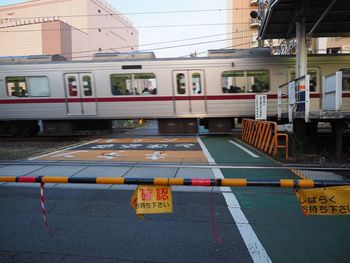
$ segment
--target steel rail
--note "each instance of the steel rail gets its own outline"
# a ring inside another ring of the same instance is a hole
[[[230,164],[232,163],[224,164],[215,164],[207,163],[209,164],[197,163],[173,163],[175,164],[167,163],[143,162],[128,162],[88,161],[40,161],[30,160],[32,161],[24,160],[26,161],[20,160],[22,161],[0,161],[0,165],[39,165],[48,166],[52,165],[57,166],[74,166],[78,165],[93,166],[124,167],[151,167],[174,168],[188,168],[211,169],[249,169],[253,170],[257,169],[278,170],[293,170],[291,169],[300,170],[329,171],[350,171],[350,166],[346,164],[335,164],[336,166],[322,166],[311,164],[297,164],[293,165],[287,164],[278,164],[272,165],[252,164],[248,163]]]

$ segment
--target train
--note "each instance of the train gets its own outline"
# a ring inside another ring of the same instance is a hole
[[[197,133],[199,124],[203,124],[211,132],[226,132],[231,130],[236,122],[242,118],[255,116],[255,95],[267,94],[267,118],[274,119],[277,115],[277,92],[278,86],[293,79],[295,75],[295,56],[283,56],[271,55],[269,50],[260,48],[243,50],[211,50],[206,57],[172,58],[156,58],[153,52],[107,53],[97,53],[91,61],[67,61],[59,55],[50,56],[6,57],[0,58],[0,134],[17,135],[35,135],[40,131],[61,133],[73,131],[82,127],[89,129],[94,127],[99,129],[109,127],[112,120],[125,119],[157,119],[160,133]],[[308,55],[308,73],[311,77],[312,83],[310,87],[311,110],[321,109],[322,76],[331,74],[338,70],[350,73],[350,55],[343,54],[335,55],[323,55]],[[350,108],[350,96],[345,96],[344,107]],[[343,93],[350,94],[349,85],[343,85]]]

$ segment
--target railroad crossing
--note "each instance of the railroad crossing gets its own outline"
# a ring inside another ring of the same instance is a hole
[[[6,236],[10,245],[3,258],[9,258],[19,251],[28,251],[21,254],[33,260],[44,251],[52,251],[53,255],[62,259],[87,257],[90,261],[95,255],[86,247],[77,247],[73,253],[68,251],[77,244],[87,242],[90,246],[102,251],[98,260],[119,260],[132,257],[134,261],[163,262],[174,262],[185,261],[190,257],[195,262],[252,262],[294,262],[309,258],[311,253],[315,262],[330,262],[336,257],[338,262],[346,262],[348,258],[347,248],[349,232],[348,218],[344,216],[330,217],[306,216],[302,213],[293,189],[274,187],[265,188],[189,186],[179,185],[173,187],[174,213],[159,215],[146,215],[144,220],[138,219],[129,202],[134,185],[97,184],[75,184],[45,183],[45,201],[48,223],[54,237],[48,235],[43,225],[40,209],[39,194],[39,184],[3,182],[0,184],[1,206],[1,217],[12,219],[0,221],[2,241]],[[269,157],[230,136],[202,137],[149,137],[141,138],[131,136],[127,138],[116,138],[93,140],[82,145],[77,145],[22,162],[0,164],[0,176],[21,176],[29,180],[34,176],[42,176],[53,179],[59,176],[67,176],[72,181],[84,178],[102,177],[107,178],[120,177],[130,180],[137,178],[149,179],[153,178],[184,179],[199,178],[211,180],[244,178],[248,180],[264,181],[285,179],[294,180],[301,179],[294,172],[287,169],[247,169],[255,166],[277,168],[279,165]],[[108,158],[100,160],[101,151],[106,151],[105,157],[111,152],[128,151],[135,156],[143,157],[132,162],[128,159]],[[160,158],[153,160],[147,159],[150,144],[153,152],[167,153],[167,159]],[[335,175],[322,178],[325,174],[319,173],[317,179],[340,180],[340,175]],[[135,143],[140,153],[136,154],[134,149],[123,149]],[[193,152],[194,156],[186,160],[185,151]],[[78,156],[71,153],[78,151],[90,151]],[[168,145],[164,152],[158,148],[161,144]],[[35,233],[27,230],[28,224],[35,228]],[[28,238],[33,235],[36,242],[27,242]],[[63,242],[67,245],[55,247],[55,243]],[[122,252],[115,253],[115,247],[121,247]],[[162,253],[151,253],[160,249]],[[291,249],[299,253],[290,253]],[[50,254],[43,255],[50,259]],[[109,255],[105,259],[101,255]]]

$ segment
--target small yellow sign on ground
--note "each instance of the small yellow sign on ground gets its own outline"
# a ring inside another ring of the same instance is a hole
[[[350,186],[338,186],[336,187],[321,188],[302,190],[297,190],[296,194],[304,214],[309,215],[350,215]]]
[[[131,199],[131,204],[136,211],[137,215],[149,214],[164,213],[173,213],[172,200],[172,194],[171,187],[165,186],[143,185],[139,185],[136,190],[135,190]]]

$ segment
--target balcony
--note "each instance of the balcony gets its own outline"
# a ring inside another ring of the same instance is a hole
[[[255,28],[259,26],[260,26],[261,21],[257,18],[250,18],[250,28]]]
[[[251,48],[254,48],[258,47],[258,41],[257,39],[258,35],[257,33],[253,33],[251,36],[250,45]]]

